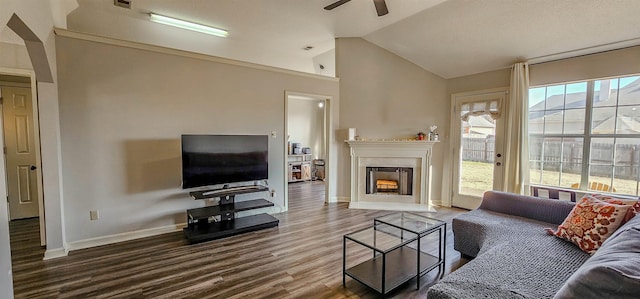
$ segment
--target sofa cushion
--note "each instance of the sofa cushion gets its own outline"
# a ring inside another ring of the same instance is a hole
[[[589,255],[570,243],[557,238],[546,235],[542,229],[545,225],[538,222],[527,221],[519,217],[507,217],[503,214],[494,213],[483,216],[502,224],[496,225],[491,225],[485,233],[486,237],[481,246],[481,250],[477,257],[459,269],[446,276],[438,283],[429,289],[427,299],[470,298],[552,298],[570,276],[588,259]]]
[[[610,239],[567,280],[554,298],[637,298],[640,293],[640,227],[630,227],[620,232]]]
[[[586,196],[580,200],[569,214],[563,223],[559,225],[556,232],[549,231],[550,233],[574,243],[581,249],[588,253],[594,253],[602,244],[621,224],[631,206],[606,202],[590,196]]]

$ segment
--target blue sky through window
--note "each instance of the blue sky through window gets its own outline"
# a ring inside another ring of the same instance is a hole
[[[543,87],[531,88],[529,90],[529,108],[533,107],[547,98],[556,95],[564,94],[566,85],[566,93],[569,94],[573,93],[586,92],[587,82],[578,82],[580,83],[575,83],[563,85],[556,85]],[[611,89],[613,90],[617,89],[618,81],[619,79],[620,88],[623,88],[632,82],[639,80],[640,76],[633,76],[624,78],[616,79],[611,79]],[[596,81],[594,88],[596,92],[600,90],[601,81]]]

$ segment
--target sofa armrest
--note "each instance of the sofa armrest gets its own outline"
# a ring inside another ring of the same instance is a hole
[[[496,191],[488,191],[484,193],[482,202],[479,208],[505,214],[513,215],[550,223],[557,224],[561,224],[573,208],[575,203],[549,199],[539,198],[528,196]]]

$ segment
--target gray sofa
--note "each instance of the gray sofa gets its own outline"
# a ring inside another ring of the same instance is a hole
[[[465,256],[472,257],[471,261],[447,276],[428,290],[427,299],[447,298],[640,298],[640,216],[635,217],[616,231],[592,257],[571,243],[547,234],[543,228],[556,228],[572,210],[574,203],[491,191],[485,193],[480,207],[454,218],[452,225],[454,236],[454,248]]]

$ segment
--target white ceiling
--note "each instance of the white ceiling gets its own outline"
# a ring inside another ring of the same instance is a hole
[[[636,0],[449,0],[437,6],[367,35],[364,38],[424,68],[445,78],[450,78],[508,67],[518,61],[540,62],[592,53],[640,44],[640,1]]]
[[[70,30],[135,41],[289,69],[332,76],[333,66],[321,70],[317,64],[333,64],[334,37],[361,37],[406,59],[444,78],[450,78],[508,67],[515,62],[526,60],[539,62],[640,44],[640,0],[387,0],[389,15],[378,17],[372,0],[353,0],[331,11],[323,10],[332,0],[132,0],[132,10],[115,7],[112,0],[78,0],[79,7],[67,17],[67,25]],[[152,23],[148,19],[149,11],[225,29],[231,33],[226,39]],[[306,46],[314,46],[310,51],[301,50]]]

